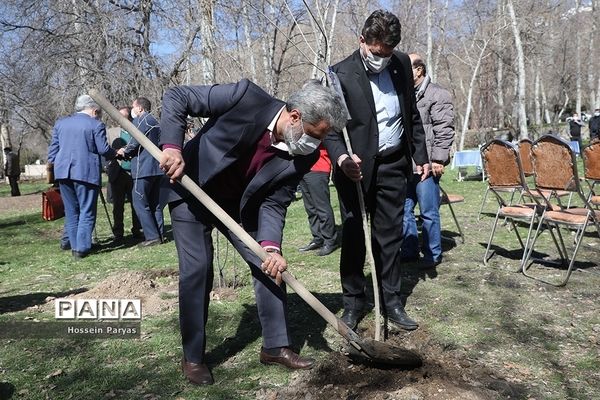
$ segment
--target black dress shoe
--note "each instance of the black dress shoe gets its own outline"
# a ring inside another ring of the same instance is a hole
[[[441,264],[441,259],[436,261],[432,260],[427,260],[423,259],[421,262],[420,268],[425,270],[434,268],[440,264]]]
[[[330,254],[340,247],[336,244],[333,245],[325,245],[322,247],[321,248],[318,253],[318,256],[325,256]]]
[[[160,244],[162,243],[162,240],[159,238],[156,239],[148,240],[142,242],[138,244],[138,246],[143,247],[148,247]]]
[[[72,255],[74,259],[81,259],[85,258],[88,254],[89,253],[81,252],[80,252],[72,250]]]
[[[307,245],[298,249],[300,252],[304,252],[309,251],[320,249],[323,245],[322,243],[317,243],[314,241],[312,241]]]
[[[181,363],[184,376],[192,383],[198,385],[212,385],[214,382],[214,380],[210,370],[205,364],[192,363],[187,361],[183,358]]]
[[[276,364],[281,365],[290,369],[309,369],[313,367],[314,363],[314,359],[300,356],[287,347],[282,347],[280,350],[278,355],[274,355],[268,354],[264,348],[261,348],[260,357],[260,363],[270,365]]]
[[[393,326],[406,330],[414,330],[418,328],[417,322],[411,319],[407,314],[402,306],[399,306],[392,309],[387,310],[387,314],[388,322]]]
[[[345,309],[342,315],[341,320],[352,330],[356,329],[358,324],[367,313],[364,309]]]

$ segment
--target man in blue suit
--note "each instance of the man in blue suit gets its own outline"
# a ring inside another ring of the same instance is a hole
[[[75,114],[58,120],[53,129],[51,141],[48,150],[48,162],[54,164],[54,175],[59,184],[65,210],[65,229],[70,242],[72,253],[75,258],[82,258],[89,254],[92,244],[92,234],[96,219],[98,194],[101,187],[101,155],[109,159],[114,157],[116,153],[107,143],[105,126],[99,119],[101,115],[101,109],[89,95],[83,95],[77,98],[75,105]]]
[[[280,252],[286,211],[293,198],[299,181],[319,157],[318,146],[330,130],[342,130],[346,120],[340,100],[331,90],[311,81],[291,96],[286,103],[276,99],[246,79],[234,84],[203,86],[179,86],[167,90],[163,98],[161,122],[162,168],[173,181],[184,172],[200,186],[270,254],[264,263],[249,250],[203,206],[180,186],[173,186],[169,204],[180,269],[179,295],[180,325],[184,353],[182,367],[185,377],[195,385],[213,384],[213,378],[204,358],[206,345],[205,328],[208,316],[209,295],[213,281],[213,249],[211,233],[215,226],[227,237],[249,265],[252,274],[256,300],[263,336],[263,343],[259,358],[263,364],[279,364],[292,369],[312,367],[314,361],[300,356],[291,350],[286,317],[286,293],[280,275],[288,265]],[[188,115],[209,118],[199,133],[182,148]]]
[[[160,203],[160,184],[161,178],[164,174],[160,168],[158,162],[132,137],[127,146],[117,152],[126,158],[131,158],[131,173],[134,183],[132,196],[134,208],[143,230],[145,240],[139,246],[146,247],[162,243],[164,230],[163,207]],[[143,134],[155,144],[158,145],[160,138],[160,129],[158,121],[151,114],[151,103],[147,98],[139,97],[133,101],[131,112],[132,122]]]

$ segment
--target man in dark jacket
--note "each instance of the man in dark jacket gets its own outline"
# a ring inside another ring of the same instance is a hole
[[[579,147],[579,151],[581,151],[582,144],[581,141],[581,128],[583,124],[578,113],[574,113],[572,117],[569,121],[569,126],[570,140],[578,142]]]
[[[425,132],[428,155],[431,162],[431,168],[432,174],[422,181],[417,173],[409,181],[405,205],[404,224],[404,239],[402,247],[402,259],[414,260],[419,258],[419,244],[416,220],[414,213],[415,206],[418,202],[422,222],[422,246],[423,258],[422,267],[429,268],[439,264],[442,259],[441,232],[441,224],[439,210],[440,193],[439,181],[444,171],[444,167],[450,162],[450,150],[454,140],[454,110],[450,93],[445,89],[431,81],[421,56],[417,54],[410,54],[415,87],[417,104]]]
[[[4,150],[6,162],[4,173],[8,178],[11,189],[11,196],[20,196],[20,192],[18,182],[20,175],[20,168],[19,159],[18,155],[13,152],[11,147],[5,147]]]
[[[132,137],[126,147],[117,151],[121,156],[131,159],[131,172],[134,183],[133,188],[133,203],[136,214],[142,227],[145,240],[138,246],[145,247],[162,243],[164,231],[163,205],[160,204],[160,183],[163,175],[158,162]],[[158,145],[160,138],[160,128],[158,122],[151,113],[151,103],[146,97],[139,97],[133,101],[131,112],[132,122],[149,140]]]
[[[141,225],[135,211],[132,197],[133,185],[133,181],[131,175],[131,161],[112,159],[107,162],[106,169],[108,179],[107,192],[109,188],[112,196],[114,226],[113,227],[113,233],[115,242],[122,242],[124,235],[124,212],[125,204],[128,200],[131,204],[132,225],[131,232],[134,238],[141,237]],[[113,137],[110,140],[111,147],[116,150],[127,146],[131,139],[131,135],[126,131],[119,127],[115,127],[108,130],[107,134],[110,136],[112,130]],[[123,106],[119,108],[119,112],[130,121],[132,121],[130,106]]]
[[[169,204],[174,236],[179,259],[179,307],[183,352],[182,369],[187,379],[196,384],[213,384],[213,379],[205,360],[205,326],[208,316],[209,295],[213,281],[212,261],[213,257],[212,230],[216,227],[229,239],[248,264],[251,270],[263,340],[259,358],[263,364],[279,364],[292,369],[310,368],[314,361],[299,356],[289,348],[290,340],[286,319],[286,301],[285,286],[280,284],[280,275],[288,265],[280,252],[286,211],[293,198],[300,179],[318,159],[318,145],[330,130],[341,130],[345,122],[341,103],[331,90],[314,82],[308,83],[291,95],[286,103],[272,97],[247,79],[234,84],[203,86],[179,86],[167,90],[163,98],[161,121],[162,168],[171,179],[177,179],[184,172],[201,187],[270,254],[263,263],[210,212],[180,186],[174,186],[169,198]],[[209,118],[200,132],[182,148],[188,116]]]
[[[381,286],[386,315],[390,324],[410,331],[419,325],[406,314],[401,296],[400,254],[402,239],[402,226],[407,176],[412,174],[411,158],[416,161],[418,170],[425,178],[429,171],[425,137],[415,99],[411,64],[408,55],[393,50],[400,41],[401,26],[397,17],[389,12],[377,9],[365,21],[359,41],[360,48],[347,58],[332,67],[338,76],[350,114],[347,129],[354,154],[351,158],[341,134],[334,132],[327,136],[325,144],[334,167],[334,181],[344,210],[340,267],[344,309],[342,320],[353,329],[366,312],[364,263],[366,254],[363,229],[356,182],[361,183],[371,224],[372,244],[376,269]]]
[[[593,117],[589,120],[590,141],[600,136],[600,109],[595,109]]]

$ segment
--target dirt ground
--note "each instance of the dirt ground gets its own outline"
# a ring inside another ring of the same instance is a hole
[[[426,329],[391,335],[386,344],[411,350],[424,357],[422,367],[410,369],[370,364],[347,355],[344,349],[329,354],[327,358],[321,359],[313,370],[295,372],[289,386],[274,390],[260,390],[256,395],[256,400],[330,400],[334,399],[357,400],[406,400],[441,399],[482,400],[504,398],[522,398],[520,387],[496,376],[494,372],[454,350],[448,349],[432,341]],[[176,270],[130,271],[110,276],[88,291],[71,296],[75,298],[141,298],[143,315],[148,316],[177,310],[177,282],[178,274]],[[211,292],[211,298],[225,301],[235,297],[235,292],[230,288]],[[366,328],[357,333],[364,338],[373,338],[373,327],[365,323]],[[47,298],[48,303],[42,307],[51,307],[53,299]]]
[[[32,209],[39,208],[41,214],[41,209],[42,197],[41,193],[35,193],[33,194],[24,195],[16,197],[4,197],[0,198],[0,213],[9,213],[12,211],[24,211]]]

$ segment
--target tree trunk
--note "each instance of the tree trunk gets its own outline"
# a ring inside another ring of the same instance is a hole
[[[433,13],[432,6],[432,0],[427,0],[426,24],[427,26],[427,49],[426,60],[428,68],[428,74],[430,75],[431,79],[435,81],[435,74],[433,70],[432,71],[433,65],[433,29],[432,18],[433,20],[432,11]]]
[[[581,114],[582,97],[581,88],[581,75],[582,71],[581,62],[581,36],[577,33],[575,43],[576,72],[575,74],[576,78],[576,112]],[[576,9],[575,22],[578,26],[581,18],[579,14],[580,8],[580,0],[575,0]]]
[[[214,64],[215,54],[215,45],[213,32],[215,31],[213,14],[214,6],[214,0],[201,0],[200,31],[202,43],[202,78],[204,84],[211,84],[215,82],[215,68]]]
[[[541,114],[540,93],[540,75],[539,66],[536,61],[535,65],[533,66],[534,70],[534,116],[535,125],[539,127],[542,122]]]
[[[253,82],[257,82],[257,73],[256,64],[252,43],[250,31],[251,23],[247,3],[244,1],[242,1],[242,16],[244,36],[245,45],[247,54],[248,54],[250,66],[250,74]]]
[[[468,129],[470,114],[471,114],[473,93],[475,86],[481,63],[484,56],[487,45],[487,40],[483,46],[482,46],[478,57],[472,72],[467,95],[466,106],[465,114],[462,127],[459,147],[459,151],[462,151],[464,148],[464,143],[466,132]]]
[[[497,77],[497,92],[496,94],[498,107],[497,108],[497,125],[499,129],[503,129],[505,126],[505,108],[503,84],[504,74],[504,63],[501,50],[503,46],[503,40],[502,35],[498,34],[496,38],[498,50],[499,52],[497,58],[497,69],[496,73]],[[497,14],[496,18],[499,27],[500,26],[504,17],[503,1],[498,1],[497,6]]]
[[[526,75],[523,48],[520,33],[512,0],[507,0],[507,7],[510,15],[517,55],[518,85],[518,95],[517,100],[519,123],[519,130],[520,132],[519,139],[528,138],[526,107],[526,96],[525,79]]]

